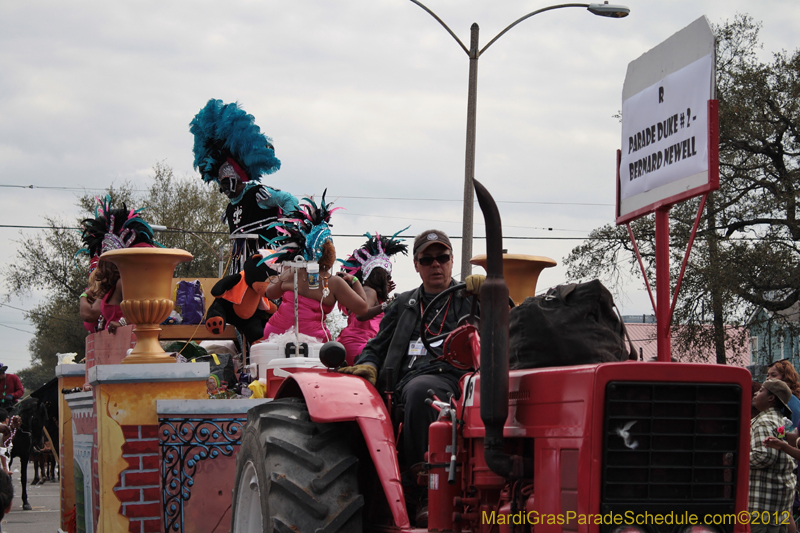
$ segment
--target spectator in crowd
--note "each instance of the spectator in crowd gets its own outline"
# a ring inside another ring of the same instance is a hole
[[[6,513],[10,512],[12,505],[14,494],[13,485],[10,476],[4,471],[0,469],[0,520],[1,522]],[[0,527],[0,533],[2,533],[2,529]]]
[[[14,416],[10,422],[8,412],[4,409],[0,409],[0,469],[11,475],[9,467],[11,441],[13,438],[13,431],[17,429],[21,424],[21,420],[19,416]]]
[[[792,515],[792,505],[796,483],[795,469],[797,464],[791,457],[766,444],[770,437],[778,437],[785,425],[782,418],[792,416],[788,404],[792,395],[788,385],[779,380],[769,379],[764,382],[758,393],[753,397],[752,404],[760,413],[751,420],[749,501],[749,512],[763,515],[770,514],[769,524],[751,524],[751,533],[787,533]]]
[[[788,358],[774,362],[768,367],[767,378],[780,380],[788,385],[792,393],[788,406],[792,411],[792,424],[796,429],[800,424],[800,395],[800,379],[797,372]]]

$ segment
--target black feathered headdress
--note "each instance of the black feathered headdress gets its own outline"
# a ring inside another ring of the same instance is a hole
[[[364,234],[369,239],[362,247],[354,251],[352,255],[346,260],[338,260],[343,264],[342,269],[359,278],[363,282],[367,280],[374,268],[379,267],[391,273],[392,269],[391,256],[400,253],[407,254],[407,247],[397,236],[411,226],[409,226],[388,237],[377,234],[373,236],[368,233]]]
[[[128,210],[124,203],[122,208],[112,208],[110,196],[107,195],[104,199],[97,198],[98,205],[95,210],[95,218],[87,218],[82,221],[82,239],[85,246],[75,254],[87,253],[93,259],[106,251],[145,244],[155,246],[153,231],[150,225],[138,215],[142,210]]]

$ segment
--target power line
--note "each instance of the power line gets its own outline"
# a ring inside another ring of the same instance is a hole
[[[29,314],[36,315],[55,320],[60,320],[66,322],[75,322],[72,320],[61,317],[58,317],[38,312],[24,309],[12,306],[6,303],[0,303],[0,306],[2,306]]]
[[[361,196],[337,195],[337,199],[379,200],[396,201],[408,201],[447,202],[462,203],[464,199],[440,198],[400,197]],[[566,205],[583,206],[614,207],[616,204],[603,203],[581,202],[556,202],[534,201],[506,200],[496,200],[496,203],[536,205]],[[10,184],[0,184],[0,188],[40,189],[53,190],[76,191],[107,191],[108,188],[71,187],[67,186],[60,187],[54,186],[22,185]],[[129,189],[134,192],[149,192],[145,189]]]
[[[591,238],[587,236],[579,237],[554,237],[532,236],[514,236],[504,235],[503,240],[590,240]],[[0,228],[13,229],[48,229],[71,230],[81,231],[80,227],[71,227],[16,225],[12,225],[0,224]],[[404,220],[414,220],[434,222],[451,222],[449,221],[438,221],[427,219],[412,219],[401,217],[389,217],[374,215],[358,215],[361,216],[368,216],[378,218],[390,218]],[[582,231],[578,230],[542,228],[520,226],[503,226],[506,228],[515,228],[560,231]],[[732,237],[727,239],[731,241],[763,241],[763,239],[756,237]],[[226,232],[202,231],[194,231],[191,233],[214,235],[230,235]],[[354,237],[358,238],[363,237],[363,234],[343,234],[333,233],[332,237]],[[416,237],[415,235],[399,235],[398,237],[406,239],[412,239]],[[449,235],[450,239],[460,240],[463,237],[459,235]],[[591,240],[604,240],[615,241],[618,239],[612,238],[605,239],[595,238]],[[485,236],[473,236],[474,239],[485,239]],[[181,233],[174,230],[167,230],[166,233]]]
[[[416,218],[378,215],[359,213],[345,211],[340,213],[341,215],[352,216],[358,216],[374,218],[395,219],[395,220],[412,221],[432,222],[441,223],[458,223],[458,221],[426,218]],[[535,227],[511,225],[504,225],[503,228],[510,228],[536,230],[549,231],[578,231],[588,233],[586,230],[566,229],[547,227]]]
[[[589,237],[546,237],[504,236],[504,240],[585,240]],[[28,226],[18,225],[0,225],[0,228],[19,229],[49,229],[72,230],[80,231],[81,228],[73,227]],[[364,236],[363,234],[344,234],[332,233],[333,237],[353,237],[360,238]],[[215,235],[228,235],[227,232],[195,231],[192,233]],[[397,237],[407,239],[414,239],[416,235],[401,235]],[[459,240],[463,237],[460,236],[450,235],[449,238]],[[485,236],[473,236],[474,239],[485,239]],[[562,231],[578,231],[576,230],[559,230]],[[170,233],[179,233],[172,231],[167,231]],[[386,218],[394,218],[392,217],[383,217]]]
[[[0,323],[0,326],[6,327],[6,328],[22,332],[27,333],[32,335],[36,335],[36,333],[25,330],[7,325],[2,323]]]

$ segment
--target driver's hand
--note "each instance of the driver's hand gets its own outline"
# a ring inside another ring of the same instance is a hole
[[[338,369],[339,373],[349,374],[361,377],[369,381],[373,385],[375,385],[377,381],[378,372],[375,367],[369,364],[361,364],[359,365],[349,366]]]
[[[478,274],[468,275],[465,279],[466,287],[466,293],[474,295],[479,295],[481,286],[482,286],[486,278],[485,275]]]

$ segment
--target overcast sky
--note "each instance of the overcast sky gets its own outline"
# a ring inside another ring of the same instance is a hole
[[[30,1],[0,3],[0,225],[42,225],[44,213],[75,219],[77,196],[128,181],[147,188],[154,163],[164,161],[180,175],[194,176],[189,122],[210,98],[239,102],[273,140],[283,168],[263,181],[300,196],[328,191],[346,210],[334,214],[334,233],[394,232],[410,224],[409,235],[435,226],[453,235],[461,235],[468,59],[464,51],[431,16],[408,0],[356,0],[228,1],[141,1]],[[764,59],[780,49],[794,50],[800,30],[800,3],[795,0],[630,0],[631,16],[620,20],[593,16],[583,8],[560,9],[535,16],[511,30],[481,56],[479,69],[476,174],[499,202],[509,252],[549,256],[560,262],[595,227],[613,222],[615,150],[620,146],[620,125],[613,115],[621,109],[621,91],[628,63],[704,14],[715,24],[745,12],[763,22]],[[550,4],[539,0],[425,0],[468,46],[470,24],[480,24],[482,45],[520,16]],[[0,328],[4,349],[0,361],[16,371],[30,365],[26,346],[34,329],[15,308],[0,306]],[[623,314],[652,313],[640,282],[617,289]],[[20,230],[1,227],[0,246],[4,265],[14,261]],[[419,283],[408,259],[394,267],[399,290]],[[539,290],[565,281],[561,265],[541,274]],[[362,239],[336,239],[340,257],[359,245]],[[23,299],[14,296],[9,304],[27,310],[37,303],[36,294]],[[475,235],[483,236],[483,221],[476,215]],[[483,239],[475,240],[475,253],[483,252]]]

